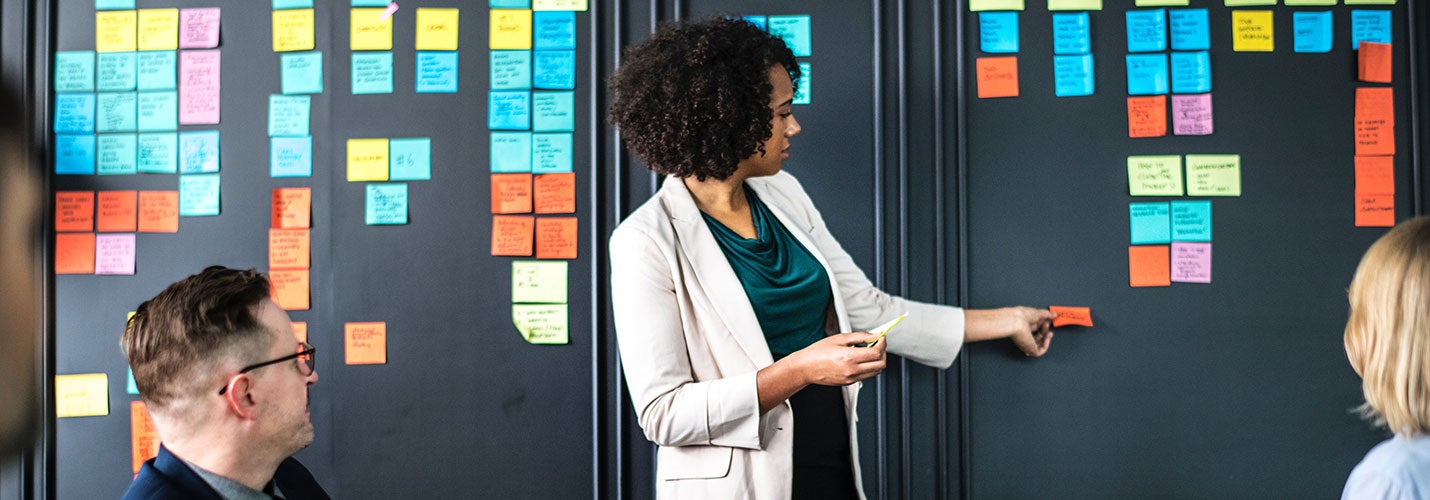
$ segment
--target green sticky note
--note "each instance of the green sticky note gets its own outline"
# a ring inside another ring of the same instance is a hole
[[[1128,156],[1127,163],[1130,196],[1183,196],[1182,169],[1181,157],[1177,155],[1166,155],[1164,156]]]
[[[1048,10],[1053,11],[1098,11],[1102,10],[1102,0],[1048,0]]]
[[[969,0],[969,8],[971,12],[990,11],[1019,11],[1024,10],[1024,0]]]
[[[1212,242],[1212,209],[1210,201],[1202,200],[1193,200],[1191,201],[1171,201],[1171,215],[1172,241],[1181,242]]]
[[[365,221],[367,225],[399,225],[408,223],[408,194],[407,183],[371,183],[366,185],[366,198]]]
[[[810,15],[772,16],[768,16],[766,28],[769,33],[782,39],[796,57],[812,56],[811,27]],[[1018,0],[1018,4],[1022,4],[1022,0]]]
[[[103,52],[98,54],[96,66],[97,90],[102,91],[127,91],[136,89],[136,74],[137,52]]]
[[[512,303],[567,303],[568,262],[564,261],[524,261],[518,260],[512,262]]]
[[[1169,243],[1171,239],[1171,222],[1169,204],[1165,202],[1158,202],[1154,203],[1129,203],[1131,241],[1132,245]]]
[[[137,151],[136,136],[132,134],[99,134],[97,144],[97,173],[101,175],[112,175],[133,174],[137,173]]]
[[[534,92],[531,97],[532,115],[532,128],[534,132],[551,132],[574,131],[575,118],[574,113],[574,92]]]
[[[1332,6],[1337,4],[1338,0],[1284,0],[1284,4],[1287,6]]]
[[[178,97],[176,91],[159,91],[155,92],[139,92],[137,99],[137,128],[139,132],[170,131],[178,130]]]
[[[138,90],[171,90],[176,88],[177,80],[177,53],[173,51],[147,51],[138,53],[136,66]]]
[[[138,159],[137,171],[144,173],[172,174],[177,172],[178,151],[177,144],[177,134],[172,132],[164,133],[147,133],[139,134],[137,139]]]
[[[393,92],[393,59],[392,52],[353,52],[351,59],[352,72],[351,77],[352,94],[377,94]]]
[[[95,128],[96,132],[132,132],[137,130],[137,97],[135,92],[115,92],[113,93],[101,93],[97,95],[96,113],[97,117]]]
[[[285,136],[290,137],[306,136],[310,135],[310,97],[306,95],[291,95],[272,94],[269,101],[268,134],[271,137]]]
[[[389,179],[394,181],[431,180],[431,138],[394,138],[389,140]]]
[[[532,172],[532,134],[528,132],[492,132],[490,146],[490,168],[492,173]]]
[[[799,62],[798,65],[801,70],[801,76],[796,85],[796,91],[791,104],[810,104],[811,100],[811,64],[807,62]]]
[[[54,91],[59,92],[95,92],[95,64],[96,56],[94,51],[63,51],[56,53],[54,73]]]
[[[283,94],[318,94],[323,92],[323,61],[321,52],[292,52],[281,54],[281,90]]]
[[[530,148],[531,152],[531,172],[536,174],[572,172],[573,168],[573,133],[545,133],[543,134],[531,134]]]
[[[512,315],[514,324],[524,339],[531,344],[565,344],[569,343],[568,328],[568,304],[513,304]]]
[[[179,216],[216,216],[220,214],[220,179],[219,174],[193,174],[179,176]]]
[[[1394,0],[1345,0],[1345,5],[1393,5],[1397,2]]]
[[[1239,155],[1232,155],[1185,155],[1186,170],[1187,194],[1191,196],[1241,196],[1240,161]]]

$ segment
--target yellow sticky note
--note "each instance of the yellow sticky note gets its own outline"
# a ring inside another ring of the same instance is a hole
[[[392,17],[382,17],[385,9],[379,8],[353,8],[350,12],[350,50],[392,50]]]
[[[1185,6],[1189,5],[1189,0],[1135,0],[1135,6],[1140,7],[1163,6]]]
[[[974,12],[985,11],[1019,11],[1024,10],[1024,0],[970,0],[969,5],[969,9]]]
[[[107,374],[103,373],[55,375],[56,413],[58,418],[90,416],[104,416],[109,414]]]
[[[1102,10],[1102,0],[1048,0],[1048,10],[1053,11],[1098,11]]]
[[[273,10],[273,52],[289,52],[297,50],[313,50],[313,9],[293,9],[289,10]]]
[[[1225,0],[1225,6],[1230,7],[1255,6],[1276,5],[1278,0]]]
[[[525,340],[532,344],[565,344],[569,343],[568,326],[568,304],[513,304],[513,322]]]
[[[526,50],[532,48],[532,11],[521,9],[491,9],[490,14],[490,49],[507,49]]]
[[[96,11],[96,51],[101,52],[128,51],[135,51],[137,46],[137,37],[136,33],[137,15],[135,10],[124,10],[120,11]]]
[[[1274,37],[1273,12],[1269,10],[1234,10],[1232,14],[1233,32],[1233,50],[1237,52],[1270,52],[1274,50]]]
[[[418,8],[416,15],[416,37],[415,46],[416,50],[429,50],[452,51],[458,50],[458,43],[459,9],[453,8]]]
[[[1338,0],[1285,0],[1284,4],[1287,6],[1332,6],[1337,4]]]
[[[1183,186],[1182,158],[1178,155],[1157,155],[1153,156],[1128,156],[1127,164],[1128,168],[1129,192],[1130,196],[1183,196]]]
[[[588,0],[532,0],[531,6],[533,10],[542,11],[584,11],[588,10]]]
[[[526,261],[518,260],[512,262],[512,303],[567,303],[568,262],[564,261]]]
[[[137,20],[138,25],[137,44],[138,50],[176,50],[178,45],[179,9],[170,8],[168,9],[142,9],[138,11]]]
[[[351,182],[372,181],[387,181],[389,174],[389,140],[385,138],[379,139],[349,139],[347,145],[347,180]]]

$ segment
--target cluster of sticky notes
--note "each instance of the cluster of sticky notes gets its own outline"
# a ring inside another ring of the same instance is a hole
[[[109,415],[109,407],[107,373],[85,373],[83,374],[71,374],[55,375],[54,382],[56,417],[60,418]]]
[[[144,403],[144,401],[130,401],[132,470],[134,474],[138,473],[144,462],[156,456],[162,441]]]
[[[310,243],[312,190],[308,187],[287,187],[273,189],[271,197],[271,226],[269,230],[269,251],[268,264],[272,299],[284,310],[308,310],[310,306],[310,289],[309,272],[311,265],[311,248]]]
[[[1129,204],[1129,273],[1131,287],[1169,286],[1171,282],[1211,283],[1212,204],[1207,200],[1173,200],[1154,202],[1133,202]],[[1185,154],[1185,178],[1183,174],[1184,157],[1179,155],[1128,156],[1127,165],[1129,194],[1136,197],[1157,196],[1163,197],[1194,196],[1240,196],[1240,156],[1233,154],[1217,155]]]
[[[1185,156],[1186,171],[1184,184],[1182,168],[1183,164],[1182,157],[1177,155],[1128,156],[1129,193],[1133,196],[1181,196],[1185,194],[1191,196],[1214,196],[1235,197],[1241,194],[1241,171],[1240,156],[1235,154],[1189,154]]]
[[[345,365],[387,364],[386,322],[349,322],[344,324],[344,343]]]
[[[416,93],[456,93],[459,86],[458,59],[460,10],[456,8],[417,8],[415,16],[415,43],[416,55],[414,89]],[[350,13],[350,47],[353,51],[351,61],[351,90],[353,94],[385,94],[393,92],[394,82],[392,39],[394,16],[388,9],[369,7],[355,1]]]
[[[547,217],[537,218],[527,215],[494,215],[493,220],[491,254],[495,256],[534,257],[542,259],[577,259],[578,227],[576,217]]]
[[[1356,88],[1355,101],[1355,188],[1355,227],[1392,227],[1395,223],[1395,191],[1394,187],[1395,131],[1394,87],[1366,86]],[[1362,72],[1364,72],[1365,53],[1381,45],[1385,46],[1384,75],[1387,84],[1390,74],[1389,44],[1361,41],[1359,51],[1362,55]]]
[[[568,344],[568,306],[567,301],[568,263],[564,261],[523,261],[512,261],[512,282],[513,322],[524,339],[533,344]]]
[[[133,275],[135,271],[136,245],[136,232],[176,232],[179,213],[179,193],[172,191],[58,191],[55,195],[55,273],[63,274]]]
[[[1017,56],[998,56],[996,57],[980,57],[975,60],[975,72],[977,87],[978,98],[1018,97],[1019,93],[1017,62]],[[987,53],[1015,53],[1019,52],[1018,13],[1011,10],[1022,10],[1021,0],[1015,9],[1010,8],[978,13],[979,27],[980,51]],[[1073,71],[1072,61],[1054,64],[1067,64],[1067,71]],[[974,10],[993,10],[988,6],[984,6],[989,8]]]
[[[365,220],[368,225],[399,225],[408,223],[408,187],[406,183],[390,183],[386,181],[408,181],[429,180],[431,176],[431,138],[364,138],[360,139],[349,139],[347,145],[347,181],[352,182],[381,182],[366,185],[366,199]]]
[[[1168,101],[1166,94],[1170,94],[1172,133],[1176,135],[1209,135],[1214,130],[1210,91],[1212,87],[1208,9],[1147,9],[1126,11],[1128,53],[1125,57],[1128,92],[1127,106],[1128,132],[1130,138],[1159,137],[1167,135]]]
[[[809,15],[745,15],[740,18],[782,39],[796,58],[812,56],[811,19]],[[804,61],[797,61],[801,73],[796,83],[795,93],[792,104],[811,104],[811,63]]]
[[[1087,12],[1057,12],[1052,15],[1052,28],[1053,32],[1055,95],[1059,97],[1072,96],[1086,96],[1094,94],[1095,89],[1094,72],[1094,59],[1091,50],[1091,35],[1089,15]]]

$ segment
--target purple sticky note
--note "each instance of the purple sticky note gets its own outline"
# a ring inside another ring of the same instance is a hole
[[[136,246],[135,233],[117,233],[113,234],[97,234],[95,238],[95,274],[104,275],[134,275]]]
[[[1171,243],[1171,282],[1200,283],[1211,283],[1212,252],[1211,243],[1196,243],[1175,242]]]
[[[180,51],[179,98],[179,123],[184,125],[203,124],[218,124],[220,116],[220,50],[192,50]]]
[[[220,24],[220,8],[216,7],[209,8],[189,8],[180,10],[179,48],[216,48],[219,42]]]
[[[1211,94],[1175,95],[1171,96],[1171,107],[1174,135],[1210,135],[1213,131],[1213,118]]]

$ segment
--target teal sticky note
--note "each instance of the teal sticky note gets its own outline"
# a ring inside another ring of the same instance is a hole
[[[1392,44],[1392,35],[1391,12],[1387,10],[1351,10],[1352,50],[1358,50],[1360,41],[1367,41],[1388,44]]]
[[[146,51],[138,53],[136,65],[137,79],[137,90],[169,90],[176,89],[177,79],[177,53],[173,51]]]
[[[1015,53],[1019,51],[1018,12],[979,12],[979,22],[980,50],[986,53]]]
[[[532,96],[532,131],[537,132],[550,132],[573,131],[575,122],[574,109],[575,105],[574,92],[534,92]]]
[[[491,90],[511,90],[531,88],[532,84],[531,72],[532,60],[532,51],[504,51],[494,50],[489,52],[490,56],[490,74]]]
[[[1052,13],[1053,46],[1055,54],[1061,55],[1084,54],[1090,53],[1090,43],[1091,37],[1089,16],[1087,12],[1079,12],[1075,13]]]
[[[368,183],[366,187],[366,198],[365,221],[367,225],[399,225],[408,223],[408,191],[406,183]]]
[[[269,100],[268,133],[269,137],[282,136],[310,136],[310,116],[311,110],[310,97],[306,95],[293,95],[271,94]]]
[[[126,368],[127,374],[127,385],[126,390],[128,394],[135,395],[139,394],[133,375],[132,368]]]
[[[96,57],[94,51],[62,51],[55,54],[54,80],[54,91],[59,92],[95,92],[95,63]]]
[[[1078,55],[1054,55],[1055,95],[1059,97],[1072,96],[1086,96],[1094,94],[1094,79],[1093,56],[1091,53]]]
[[[59,94],[55,95],[54,133],[91,133],[95,131],[95,116],[96,94]]]
[[[1293,15],[1294,51],[1301,53],[1325,53],[1330,51],[1333,45],[1333,17],[1331,11],[1310,12],[1296,11]]]
[[[1184,242],[1212,242],[1212,207],[1210,201],[1200,200],[1192,201],[1172,201],[1170,209],[1171,225],[1171,241]]]
[[[796,57],[806,57],[812,55],[811,30],[811,21],[809,15],[787,15],[783,16],[769,16],[767,22],[767,30],[772,34],[784,40],[785,44],[789,47]]]
[[[389,179],[395,181],[431,180],[431,138],[394,138],[389,140]]]
[[[178,156],[177,133],[171,132],[163,132],[161,133],[140,133],[137,138],[138,160],[137,171],[141,173],[172,174],[177,173]]]
[[[767,17],[760,15],[746,15],[740,18],[754,25],[762,30],[767,30]]]
[[[323,57],[321,52],[293,52],[282,54],[280,63],[281,71],[281,93],[286,94],[318,94],[323,92]]]
[[[533,15],[533,48],[537,50],[576,50],[576,21],[574,11],[535,11]]]
[[[1175,93],[1203,93],[1212,91],[1211,67],[1209,55],[1207,51],[1197,51],[1193,52],[1171,52],[1171,90]]]
[[[1128,93],[1132,95],[1147,95],[1166,94],[1168,90],[1168,64],[1166,54],[1127,54],[1126,59]]]
[[[181,174],[218,172],[220,168],[220,137],[218,131],[192,131],[179,133],[179,170]]]
[[[61,175],[91,175],[95,173],[96,142],[96,136],[91,134],[57,134],[55,140],[55,173]]]
[[[191,174],[179,176],[179,216],[215,216],[220,214],[220,174]]]
[[[1171,239],[1170,205],[1166,202],[1154,202],[1152,203],[1129,203],[1131,238],[1131,244],[1148,244],[1169,243]]]
[[[135,0],[95,0],[95,10],[134,10],[136,4]]]
[[[313,8],[313,0],[272,0],[272,9],[275,10],[295,9],[304,8]]]
[[[270,142],[270,176],[275,178],[292,177],[310,177],[312,173],[312,136],[302,136],[300,137],[271,137]]]
[[[496,130],[528,130],[530,126],[530,92],[522,91],[490,91],[489,96],[489,129]]]
[[[812,84],[811,63],[805,62],[799,62],[798,66],[801,70],[801,75],[799,79],[796,83],[795,93],[792,100],[792,104],[810,104],[812,98],[811,89]]]
[[[96,106],[97,116],[95,130],[99,132],[131,132],[137,130],[137,95],[133,92],[98,93]]]
[[[135,134],[99,134],[97,141],[97,174],[104,175],[137,174],[137,140]]]
[[[392,0],[351,0],[351,7],[387,7]]]
[[[454,51],[417,51],[416,66],[415,93],[454,93],[458,91],[458,53]]]
[[[393,92],[393,60],[391,52],[383,51],[379,52],[353,52],[351,58],[352,76],[351,81],[353,94],[380,94]]]
[[[137,52],[102,52],[97,55],[96,70],[96,88],[100,91],[128,91],[136,89],[137,81]]]
[[[1208,13],[1207,9],[1173,9],[1169,11],[1170,33],[1170,45],[1173,50],[1210,50],[1210,44]]]
[[[575,89],[575,66],[576,60],[574,51],[568,50],[564,51],[534,51],[533,87],[540,89]]]
[[[531,7],[531,0],[489,0],[489,8],[498,9],[496,8],[511,9],[526,9]]]
[[[531,172],[535,174],[558,173],[572,172],[573,168],[573,133],[542,133],[540,134],[531,134],[531,151],[532,155]]]
[[[1167,31],[1166,14],[1164,9],[1150,9],[1148,10],[1130,10],[1125,13],[1126,20],[1127,46],[1129,52],[1155,52],[1167,50]]]
[[[532,172],[532,134],[528,132],[492,132],[490,146],[490,167],[492,173]]]
[[[139,92],[137,99],[137,128],[140,132],[169,131],[177,130],[178,104],[177,91],[156,91],[154,92]]]

